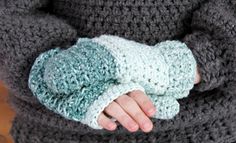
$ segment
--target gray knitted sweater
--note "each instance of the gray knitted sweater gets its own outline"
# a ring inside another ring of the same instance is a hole
[[[17,113],[12,126],[11,133],[16,143],[69,143],[91,142],[93,143],[116,142],[151,143],[149,142],[167,143],[171,142],[176,143],[192,142],[197,143],[230,143],[236,142],[236,92],[235,88],[236,84],[236,0],[29,0],[0,0],[0,78],[8,87],[11,92],[10,101]],[[68,48],[75,43],[78,37],[94,37],[103,34],[112,34],[149,45],[153,45],[164,40],[179,40],[187,44],[194,55],[198,65],[202,79],[200,83],[195,86],[188,97],[179,100],[180,105],[180,112],[177,116],[170,120],[159,120],[151,117],[154,124],[153,130],[149,133],[144,133],[140,130],[134,133],[130,133],[120,125],[115,131],[99,130],[93,129],[79,122],[66,119],[44,107],[32,94],[27,85],[29,73],[34,61],[39,54],[57,46],[64,48]]]

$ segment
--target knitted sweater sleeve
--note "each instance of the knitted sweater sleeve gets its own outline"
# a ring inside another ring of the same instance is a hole
[[[213,89],[226,84],[230,84],[231,82],[235,81],[236,77],[236,2],[233,0],[223,0],[225,1],[217,0],[210,0],[202,5],[202,6],[193,13],[191,27],[193,31],[182,39],[192,51],[197,61],[201,78],[201,82],[193,88],[199,91],[204,91]]]
[[[8,1],[1,1],[0,8],[0,63],[0,79],[4,81],[7,86],[14,95],[22,99],[26,100],[30,102],[36,102],[33,97],[27,85],[28,80],[28,76],[31,68],[36,57],[41,53],[52,48],[57,45],[63,47],[71,44],[71,43],[76,37],[76,30],[71,26],[67,24],[64,20],[59,18],[55,16],[42,11],[42,9],[46,8],[48,4],[48,0],[32,0],[28,1],[16,0],[10,0]]]

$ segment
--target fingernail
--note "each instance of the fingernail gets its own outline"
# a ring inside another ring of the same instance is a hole
[[[149,129],[151,126],[151,124],[149,123],[144,123],[143,126],[144,129]]]
[[[155,109],[153,108],[151,109],[150,110],[149,108],[148,113],[151,115],[155,113]]]
[[[132,123],[130,124],[129,125],[129,126],[131,130],[135,130],[138,126],[137,124]]]
[[[110,129],[115,129],[116,125],[115,125],[112,123],[110,123],[109,126]]]

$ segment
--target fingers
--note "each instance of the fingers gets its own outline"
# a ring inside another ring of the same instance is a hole
[[[139,127],[137,123],[123,110],[119,104],[113,101],[111,104],[104,109],[104,112],[109,115],[117,119],[121,125],[125,127],[125,128],[131,132],[137,131]]]
[[[156,109],[154,105],[147,95],[142,91],[140,90],[135,90],[133,91],[128,93],[128,95],[136,101],[141,108],[146,114],[146,115],[150,116],[150,117],[154,115],[156,111]]]
[[[138,123],[140,128],[145,132],[149,132],[153,127],[153,125],[151,121],[146,115],[140,108],[138,104],[137,104],[135,100],[134,100],[130,97],[127,95],[123,95],[121,96],[115,100],[133,119]]]
[[[112,130],[111,131],[115,129],[116,129],[117,126],[115,122],[111,121],[111,119],[109,119],[103,112],[99,115],[98,119],[98,123],[103,127],[108,130]]]
[[[155,107],[152,102],[147,95],[143,92],[139,90],[135,90],[133,91],[128,93],[128,95],[123,95],[119,97],[111,103],[104,109],[104,113],[102,113],[99,119],[99,123],[105,128],[109,130],[111,130],[111,128],[109,128],[109,124],[116,124],[110,120],[105,114],[106,114],[116,119],[117,121],[131,132],[138,131],[136,130],[140,127],[144,132],[149,132],[153,127],[153,125],[151,121],[147,116],[152,116],[154,115],[156,111]],[[149,112],[150,110],[151,108],[151,112]]]

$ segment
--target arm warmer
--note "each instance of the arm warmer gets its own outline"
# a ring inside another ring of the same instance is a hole
[[[157,109],[154,117],[160,119],[169,119],[174,117],[179,111],[179,106],[177,99],[185,97],[189,94],[189,90],[193,88],[196,71],[196,63],[191,51],[185,44],[179,41],[169,40],[159,43],[154,46],[150,46],[116,36],[110,35],[100,35],[102,36],[91,38],[79,38],[76,44],[65,50],[63,50],[57,47],[41,54],[36,60],[31,70],[29,78],[29,86],[33,93],[43,105],[69,119],[76,120],[88,125],[93,128],[98,129],[103,128],[97,122],[98,117],[107,105],[120,96],[134,90],[140,90],[146,93],[148,97],[152,100]]]

